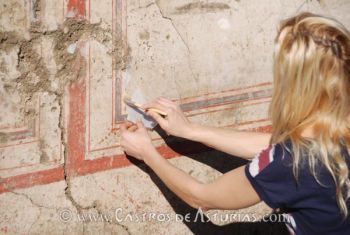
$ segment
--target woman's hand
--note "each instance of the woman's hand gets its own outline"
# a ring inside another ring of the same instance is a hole
[[[164,130],[169,134],[174,136],[183,137],[185,138],[187,134],[191,131],[191,123],[186,117],[181,109],[177,104],[172,101],[161,97],[150,103],[146,104],[141,107],[147,111],[146,113],[156,120],[163,130]],[[162,117],[161,115],[153,111],[149,110],[150,108],[154,108],[158,109],[167,113],[167,117]]]
[[[121,146],[127,154],[132,156],[140,160],[145,160],[146,152],[151,152],[155,150],[155,149],[151,141],[151,139],[146,129],[141,121],[139,121],[135,123],[129,122],[125,122],[120,126],[121,132],[121,138],[120,142]]]

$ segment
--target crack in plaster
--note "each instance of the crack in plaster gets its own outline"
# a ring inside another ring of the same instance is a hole
[[[72,192],[71,177],[68,168],[69,166],[67,165],[68,159],[67,148],[68,148],[64,133],[65,133],[65,129],[63,124],[64,122],[63,117],[64,119],[63,112],[63,102],[61,98],[59,101],[60,110],[59,127],[61,130],[61,142],[64,146],[64,161],[63,165],[64,173],[64,179],[66,184],[65,191],[65,195],[66,197],[72,204],[76,209],[78,213],[82,213],[82,211],[92,210],[96,210],[97,214],[103,217],[103,212],[99,205],[98,201],[94,201],[91,205],[87,206],[83,206],[77,202],[77,201],[73,196]],[[123,228],[127,233],[127,234],[131,235],[131,234],[128,227],[124,225],[117,222],[113,223]],[[83,221],[83,234],[85,234],[85,224],[89,222],[87,221]],[[103,223],[107,223],[111,224],[112,222],[108,220],[102,219]],[[93,176],[93,180],[96,182],[95,178]]]
[[[158,2],[160,0],[156,0],[154,3],[157,7],[162,18],[167,20],[170,21],[171,24],[175,31],[178,35],[185,46],[187,50],[188,56],[188,64],[192,77],[196,80],[194,81],[198,81],[199,77],[195,75],[192,65],[190,55],[191,57],[191,52],[190,48],[188,44],[182,35],[173,21],[174,20],[170,17],[165,15],[161,7]],[[179,86],[177,83],[176,84],[179,88]]]
[[[31,204],[39,210],[39,214],[38,215],[34,221],[30,226],[28,230],[27,234],[31,234],[30,233],[34,225],[38,222],[42,215],[42,209],[55,210],[57,213],[58,211],[58,209],[54,207],[50,207],[42,205],[34,201],[31,197],[24,193],[20,193],[15,191],[8,191],[11,193],[17,196],[23,197],[28,200]]]
[[[308,0],[306,0],[297,8],[296,13],[300,13],[299,12],[305,4],[308,4]]]
[[[30,203],[36,207],[40,208],[51,209],[57,210],[57,208],[52,207],[48,207],[40,204],[36,202],[30,197],[27,195],[26,194],[13,191],[9,191],[9,192],[18,196],[21,196],[25,198],[30,201]]]
[[[108,222],[110,224],[114,224],[119,226],[123,228],[127,233],[127,234],[131,235],[131,231],[130,233],[128,226],[125,225],[115,220],[111,221],[107,220],[108,221],[103,220],[105,225],[105,222]],[[103,216],[103,212],[101,208],[99,206],[95,208],[99,215]],[[91,177],[93,181],[94,181],[97,186],[99,186],[99,185],[95,177],[92,175]],[[101,189],[101,186],[100,187]]]
[[[172,18],[169,17],[165,15],[162,9],[159,5],[158,1],[156,0],[154,3],[157,7],[158,8],[161,15],[163,19],[169,20],[172,25],[174,29],[177,33],[186,47],[189,54],[191,54],[190,49],[187,43],[181,34],[178,29],[175,25]]]
[[[29,235],[33,227],[39,220],[42,214],[41,208],[37,208],[39,209],[39,213],[37,217],[34,222],[33,222],[29,228],[27,235],[28,233]]]

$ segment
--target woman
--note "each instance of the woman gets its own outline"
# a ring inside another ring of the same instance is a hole
[[[350,234],[350,224],[349,209],[350,185],[349,174],[350,156],[350,33],[336,20],[308,13],[304,13],[282,22],[275,41],[274,66],[274,90],[270,107],[270,113],[273,129],[271,134],[245,132],[202,126],[189,122],[177,104],[163,97],[143,107],[146,109],[153,108],[161,109],[168,113],[167,119],[151,111],[147,111],[168,134],[200,142],[227,153],[247,159],[253,159],[247,165],[235,169],[223,175],[210,184],[200,183],[162,158],[153,146],[146,130],[140,122],[134,124],[128,122],[122,125],[121,144],[126,153],[144,161],[162,180],[169,188],[192,207],[210,209],[241,209],[255,204],[262,200],[271,208],[286,211],[287,226],[292,234]]]

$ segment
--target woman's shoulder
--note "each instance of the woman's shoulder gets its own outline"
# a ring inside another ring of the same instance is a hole
[[[288,146],[286,146],[281,143],[275,143],[277,144],[272,144],[268,146],[268,147],[264,149],[252,159],[252,161],[248,164],[249,166],[250,173],[254,176],[258,174],[263,172],[266,169],[274,169],[274,171],[278,171],[285,172],[283,168],[284,167],[288,167],[288,168],[292,167],[292,158],[288,148]]]

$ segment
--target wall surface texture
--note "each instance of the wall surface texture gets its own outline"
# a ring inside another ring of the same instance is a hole
[[[143,164],[124,156],[119,146],[119,125],[126,117],[126,108],[122,101],[123,95],[151,100],[162,95],[178,102],[192,122],[245,130],[269,131],[270,125],[267,112],[272,90],[272,63],[273,43],[277,25],[280,20],[302,11],[310,11],[335,17],[350,28],[350,1],[346,0],[216,0],[4,0],[0,0],[0,234],[203,234],[226,231],[236,235],[240,229],[247,231],[255,226],[245,223],[271,212],[263,203],[240,211],[208,211],[205,218],[211,218],[211,222],[194,221],[197,211],[192,209],[170,192],[151,170]],[[161,132],[151,131],[152,138],[162,155],[175,165],[202,182],[210,182],[245,162],[236,158],[207,149],[199,144],[166,137],[166,145]],[[189,212],[191,221],[184,220]]]

